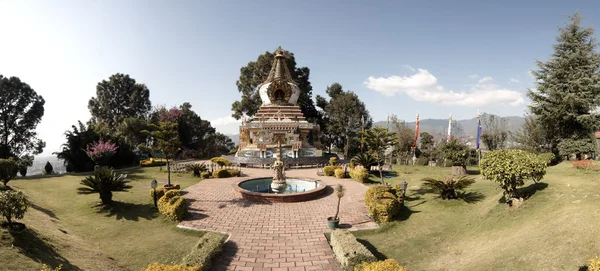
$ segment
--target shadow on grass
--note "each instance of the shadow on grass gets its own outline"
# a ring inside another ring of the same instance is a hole
[[[578,266],[580,267],[576,270],[581,271],[587,271],[589,270],[587,265],[582,265],[584,266]]]
[[[480,175],[481,171],[480,173],[480,169],[467,169],[467,175]]]
[[[52,218],[57,219],[59,219],[55,214],[54,212],[50,210],[33,203],[31,205],[32,208],[41,212],[47,215]]]
[[[538,183],[534,183],[528,186],[520,188],[517,189],[516,194],[520,197],[524,199],[527,199],[531,197],[536,193],[545,189],[549,186],[548,185],[547,183],[539,182]],[[507,203],[505,196],[503,196],[497,201],[500,203]]]
[[[405,206],[401,206],[400,211],[396,218],[393,220],[397,221],[401,221],[408,220],[412,214],[416,213],[420,213],[422,211],[414,211]]]
[[[72,264],[55,250],[52,246],[46,243],[43,237],[42,237],[34,230],[27,228],[21,232],[10,232],[14,240],[12,245],[17,248],[26,256],[37,262],[44,263],[52,267],[56,267],[62,264],[62,270],[82,270],[82,269]]]
[[[486,196],[483,194],[479,192],[468,192],[460,191],[458,192],[457,193],[458,199],[462,199],[464,201],[468,203],[474,203],[479,202],[485,199]]]
[[[156,210],[152,204],[138,204],[115,201],[110,205],[102,206],[97,206],[97,213],[105,213],[107,217],[114,217],[118,220],[124,219],[127,220],[137,221],[141,218],[148,220],[150,220],[157,217],[157,213],[154,211]]]
[[[371,244],[368,240],[357,238],[357,241],[366,247],[378,260],[382,261],[387,259],[387,258],[383,253],[379,252],[375,246]]]

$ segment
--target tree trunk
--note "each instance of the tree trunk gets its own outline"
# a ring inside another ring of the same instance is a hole
[[[102,202],[102,204],[106,205],[112,203],[112,192],[110,191],[106,192],[101,192],[100,194],[100,198]]]
[[[341,198],[338,198],[338,202],[335,217],[334,215],[334,220],[338,220],[339,209]]]
[[[379,165],[379,171],[382,185],[384,182],[385,184],[382,172],[382,165]]]
[[[167,164],[168,180],[168,186],[171,186],[170,177],[170,162],[168,158],[167,160]]]
[[[345,138],[344,153],[344,159],[348,159],[347,156],[348,158],[349,147],[349,143],[350,139],[348,134],[347,133]]]
[[[465,176],[467,175],[467,171],[466,166],[462,165],[463,166],[452,166],[452,175],[457,176]]]

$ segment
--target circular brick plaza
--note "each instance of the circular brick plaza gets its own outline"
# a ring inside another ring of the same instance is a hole
[[[241,180],[250,177],[265,177],[273,175],[270,169],[256,169],[248,168],[242,170],[244,177],[221,179],[207,179],[185,189],[183,195],[187,200],[190,214],[187,219],[181,222],[178,227],[191,229],[223,232],[231,235],[222,253],[214,262],[212,270],[289,270],[340,270],[324,234],[327,230],[327,217],[334,215],[337,201],[332,188],[328,188],[324,195],[310,201],[287,203],[265,203],[243,199],[233,186]],[[376,228],[377,224],[370,219],[364,203],[364,193],[368,190],[366,186],[351,179],[337,179],[333,177],[317,176],[316,169],[294,169],[286,172],[294,176],[317,179],[330,186],[340,183],[346,188],[346,194],[342,199],[340,210],[341,227],[345,227],[351,230]]]

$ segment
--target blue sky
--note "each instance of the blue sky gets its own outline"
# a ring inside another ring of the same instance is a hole
[[[422,118],[447,118],[450,112],[455,119],[473,118],[477,110],[502,115],[523,115],[528,101],[523,93],[534,85],[528,71],[535,68],[535,59],[546,60],[551,53],[558,27],[568,22],[566,16],[578,10],[584,15],[583,25],[600,26],[600,2],[596,1],[456,1],[121,1],[52,1],[0,0],[0,21],[3,37],[0,47],[0,75],[20,77],[46,99],[46,113],[38,128],[41,138],[48,142],[45,155],[57,150],[64,141],[63,133],[79,120],[89,120],[87,102],[94,95],[96,83],[117,72],[126,73],[150,88],[152,105],[174,106],[189,100],[201,118],[211,120],[220,132],[236,134],[237,123],[231,120],[231,103],[240,97],[235,85],[240,68],[267,50],[272,51],[279,45],[295,54],[298,65],[310,67],[314,95],[323,94],[327,85],[339,82],[347,89],[355,91],[366,104],[375,120],[384,120],[387,114],[395,114],[404,119],[412,120],[418,111]]]

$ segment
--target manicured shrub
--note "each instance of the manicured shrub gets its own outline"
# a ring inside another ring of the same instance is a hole
[[[336,157],[331,157],[329,160],[329,164],[332,166],[337,166],[338,162],[338,158]]]
[[[159,212],[171,219],[177,221],[182,221],[187,213],[187,206],[186,202],[184,198],[180,196],[180,190],[169,190],[165,195],[158,200],[158,206]]]
[[[48,160],[44,167],[44,174],[49,175],[54,174],[53,167],[49,162]]]
[[[362,168],[358,169],[354,169],[350,170],[350,174],[349,172],[351,178],[362,183],[365,183],[370,180],[369,179],[370,175],[366,168]]]
[[[201,172],[200,175],[201,178],[204,179],[208,179],[212,176],[210,172]]]
[[[486,153],[481,161],[481,172],[484,178],[499,183],[500,187],[504,190],[504,196],[509,204],[509,199],[518,198],[517,192],[517,188],[524,185],[524,180],[530,179],[536,182],[540,181],[546,173],[546,163],[538,158],[535,154],[526,151],[514,149],[509,149],[505,150],[497,150]]]
[[[230,161],[223,157],[212,157],[210,161],[220,166],[221,167],[226,166],[230,166],[233,164]]]
[[[45,264],[43,264],[42,267],[43,268],[39,271],[61,271],[62,267],[62,264],[61,264],[55,268],[53,269],[52,267]]]
[[[23,177],[26,176],[28,168],[29,166],[30,168],[33,164],[34,157],[29,155],[25,155],[21,157],[20,157],[17,163],[19,172]]]
[[[341,179],[346,177],[345,170],[341,168],[337,168],[336,170],[335,168],[334,174],[336,178]]]
[[[546,153],[542,153],[537,155],[537,156],[541,161],[545,162],[548,166],[555,163],[557,159],[556,155],[554,153],[548,152]]]
[[[30,205],[30,202],[28,198],[22,191],[7,190],[0,192],[0,214],[7,220],[8,224],[12,224],[13,219],[22,219],[27,210]]]
[[[325,166],[323,170],[324,177],[325,176],[334,176],[335,174],[335,170],[337,169],[341,169],[341,167],[337,166]]]
[[[461,176],[459,177],[447,177],[441,180],[437,180],[433,178],[423,178],[422,181],[424,182],[423,186],[431,189],[440,194],[443,200],[450,199],[458,199],[457,191],[462,190],[475,182],[474,178],[469,178],[465,176]]]
[[[112,203],[112,192],[117,192],[126,191],[133,186],[129,185],[130,181],[126,179],[128,175],[122,174],[117,175],[111,167],[99,167],[94,172],[94,176],[89,176],[82,180],[79,184],[86,186],[78,188],[79,194],[89,194],[98,193],[103,204],[108,204]]]
[[[392,187],[388,185],[377,185],[369,188],[365,194],[365,203],[368,210],[372,218],[377,222],[388,222],[392,220],[400,211],[400,203],[397,196],[397,191]]]
[[[147,158],[149,159],[141,160],[140,162],[140,166],[143,167],[149,167],[162,166],[166,165],[166,159],[162,158]]]
[[[415,164],[415,165],[424,166],[428,166],[429,162],[429,158],[422,156],[420,156],[417,160]]]
[[[598,170],[598,168],[597,166],[593,160],[582,160],[578,161],[573,161],[572,163],[574,168],[578,169],[587,170]]]
[[[161,264],[157,263],[153,263],[146,268],[145,271],[201,271],[204,269],[200,266],[195,266],[175,265]]]
[[[352,233],[347,230],[336,229],[331,234],[330,243],[336,259],[338,260],[343,270],[353,270],[358,265],[365,262],[373,262],[378,260],[365,246],[358,242]]]
[[[387,259],[387,260],[368,263],[368,262],[363,263],[355,267],[354,271],[407,271],[407,269],[401,266],[396,260],[392,259]]]
[[[154,192],[156,191],[156,198],[157,200],[164,196],[164,190],[159,187],[155,190],[154,189],[150,189],[150,197],[153,202],[154,199]]]
[[[231,169],[216,169],[218,170],[214,170],[212,176],[215,178],[222,178],[237,177],[241,176],[241,172],[239,170]]]
[[[8,159],[0,159],[0,179],[3,183],[5,186],[11,180],[17,176],[18,170],[18,165],[16,161],[10,158]]]
[[[600,271],[600,257],[596,257],[596,258],[591,259],[588,261],[587,268],[588,271]]]
[[[211,264],[211,260],[220,253],[225,242],[228,236],[219,233],[213,232],[207,232],[202,236],[198,242],[192,249],[190,253],[183,258],[183,264],[190,266],[202,266],[204,270],[208,270]]]

